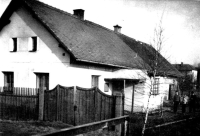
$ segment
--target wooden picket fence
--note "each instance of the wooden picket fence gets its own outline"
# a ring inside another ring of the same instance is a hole
[[[93,122],[107,119],[115,117],[115,104],[116,96],[111,96],[104,94],[97,88],[92,88],[88,89],[79,87],[65,87],[58,85],[53,89],[49,91],[45,91],[44,114],[44,119],[50,121],[60,121],[76,126],[74,125],[79,125]]]
[[[0,87],[0,119],[4,119],[23,120],[37,120],[38,118],[38,89],[30,88],[22,88],[18,87],[12,88]]]
[[[103,93],[97,88],[92,88],[88,89],[79,87],[65,87],[58,84],[54,89],[50,90],[46,90],[44,93],[44,101],[42,102],[41,95],[41,90],[30,88],[20,88],[16,87],[14,88],[10,88],[0,87],[0,119],[26,120],[36,120],[40,119],[41,114],[43,112],[42,119],[48,121],[60,121],[74,126],[108,119],[123,115],[121,112],[123,111],[123,102],[121,102],[123,98],[122,96],[113,96],[107,95]],[[41,101],[44,106],[41,110]],[[116,115],[116,113],[117,112],[120,114]]]

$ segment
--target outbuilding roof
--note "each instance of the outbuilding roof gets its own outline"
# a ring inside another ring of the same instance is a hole
[[[195,67],[189,64],[173,64],[173,65],[177,70],[182,71],[188,71],[197,70]]]

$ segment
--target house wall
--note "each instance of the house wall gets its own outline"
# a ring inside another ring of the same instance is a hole
[[[197,72],[198,74],[197,70],[192,70],[191,74],[192,72],[191,76],[192,74],[193,79],[192,77],[194,83],[196,80],[197,82]]]
[[[124,104],[124,109],[127,111],[131,111],[132,109],[132,97],[133,99],[132,95],[133,97],[134,85],[135,83],[132,81],[128,80],[126,81],[125,82],[125,87],[124,92],[125,98],[124,102],[125,106]]]
[[[10,71],[14,72],[14,87],[25,87],[36,88],[36,73],[49,73],[49,89],[52,89],[58,84],[65,86],[78,86],[87,88],[91,88],[91,79],[92,75],[99,75],[99,87],[103,92],[104,88],[105,78],[112,74],[112,69],[100,67],[78,67],[70,63],[70,57],[69,53],[60,48],[57,40],[32,16],[30,14],[25,8],[20,8],[10,17],[11,23],[4,27],[0,33],[0,64],[1,62],[0,71],[0,86],[4,86],[4,75],[2,72]],[[147,82],[136,84],[134,90],[134,112],[138,112],[144,110],[147,104],[148,98],[149,84],[149,80],[145,81]],[[35,52],[29,52],[28,49],[29,38],[34,36],[38,36],[38,50]],[[131,81],[125,84],[125,99],[129,101],[124,105],[129,105],[132,100],[132,92],[133,90]],[[17,37],[20,50],[16,52],[9,52],[9,46],[10,42],[13,37]],[[159,105],[161,100],[161,95],[153,96],[150,105],[151,109]],[[109,91],[104,93],[112,94],[111,90],[115,89],[111,81],[105,81],[110,83],[109,87]],[[164,83],[162,88],[167,88],[167,84],[165,87]],[[130,109],[130,105],[124,108]],[[168,90],[163,89],[163,93]]]
[[[108,75],[112,71],[101,68],[92,69],[87,67],[84,68],[71,66],[70,63],[70,57],[69,53],[68,53],[58,46],[59,44],[51,34],[35,19],[30,14],[25,8],[20,8],[10,17],[11,23],[4,27],[0,33],[0,64],[1,62],[0,71],[0,86],[4,86],[4,75],[2,72],[10,71],[14,72],[14,87],[27,87],[36,88],[36,77],[35,73],[49,73],[49,89],[53,88],[58,84],[65,86],[72,86],[76,85],[81,87],[90,88],[91,86],[91,75],[99,75],[99,88],[104,91],[104,75]],[[35,52],[28,52],[28,42],[30,37],[37,36],[39,37],[38,46],[38,50]],[[17,37],[19,46],[20,46],[20,50],[16,52],[9,52],[9,44],[13,37]],[[111,89],[106,93],[111,95]]]
[[[158,77],[159,79],[159,94],[157,95],[151,95],[150,100],[149,97],[149,93],[151,86],[151,81],[152,80],[148,79],[144,82],[139,83],[135,85],[134,94],[134,107],[133,111],[136,112],[144,112],[147,107],[148,101],[149,98],[149,109],[151,110],[160,109],[161,103],[162,105],[163,100],[168,100],[169,92],[169,85],[173,83],[173,79],[168,78],[164,77]]]

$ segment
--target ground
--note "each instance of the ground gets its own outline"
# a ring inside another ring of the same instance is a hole
[[[183,114],[180,112],[176,114],[175,114],[172,112],[167,111],[165,112],[164,112],[162,117],[158,114],[150,115],[146,126],[147,130],[145,130],[145,135],[147,136],[151,135],[153,136],[157,135],[164,136],[180,136],[183,134],[189,134],[187,135],[189,136],[195,134],[194,133],[195,132],[191,130],[199,131],[197,132],[200,133],[200,129],[197,127],[200,127],[200,112],[193,113],[189,113]],[[134,136],[141,135],[144,118],[145,115],[140,115],[142,114],[138,115],[131,115],[130,127],[130,135],[136,135]],[[167,124],[169,123],[173,123],[172,124],[161,126],[163,127],[151,128],[162,124]],[[184,127],[185,132],[183,133],[182,132],[182,131]],[[193,132],[193,133],[194,134],[191,133],[189,132]]]
[[[50,132],[54,132],[52,131],[58,130],[62,128],[66,128],[70,126],[69,125],[59,122],[48,122],[30,121],[17,121],[5,120],[1,120],[0,123],[0,136],[27,136],[32,135],[45,133]]]
[[[150,128],[155,126],[158,125],[185,119],[188,119],[185,121],[168,125],[161,127],[156,128],[148,129],[145,131],[145,135],[157,135],[164,136],[177,135],[175,136],[187,135],[185,134],[192,136],[197,134],[195,133],[200,133],[200,110],[195,113],[190,113],[182,114],[180,108],[178,112],[179,113],[175,114],[170,110],[168,110],[164,111],[162,116],[158,113],[150,113],[148,119],[147,128]],[[70,127],[69,125],[59,122],[50,122],[28,121],[18,121],[4,120],[0,120],[0,136],[26,136],[38,134],[42,134],[46,133],[53,132],[60,129]],[[144,120],[145,114],[130,114],[130,135],[141,135],[141,130]],[[98,131],[85,134],[83,135],[86,136],[94,136],[92,135],[101,136],[115,136],[116,132],[109,132],[105,130]],[[194,119],[189,119],[189,118],[193,118]]]
[[[199,120],[200,118],[198,117],[193,120],[189,120],[182,122],[171,125],[166,126],[158,128],[156,128],[149,130],[146,131],[145,136],[153,136],[157,135],[162,136],[173,136],[171,135],[176,136],[198,136],[200,132],[200,124]]]

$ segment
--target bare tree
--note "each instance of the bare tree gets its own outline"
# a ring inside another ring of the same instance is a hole
[[[161,57],[161,51],[162,51],[165,39],[164,38],[164,28],[162,26],[162,17],[157,27],[155,27],[154,31],[154,35],[152,39],[152,43],[148,46],[150,46],[149,48],[151,52],[151,57],[148,57],[148,63],[150,67],[149,69],[148,67],[148,71],[147,71],[150,78],[149,91],[147,104],[145,118],[142,130],[142,136],[144,135],[147,122],[149,113],[149,109],[150,99],[153,94],[154,88],[155,83],[156,85],[156,76],[160,74],[163,74],[164,76],[165,72],[166,71],[162,71],[162,73],[161,72],[160,70],[163,59],[163,57]],[[162,103],[161,105],[161,110],[162,108]],[[161,111],[161,115],[162,117],[162,113]],[[162,100],[164,99],[162,98],[161,98]]]

